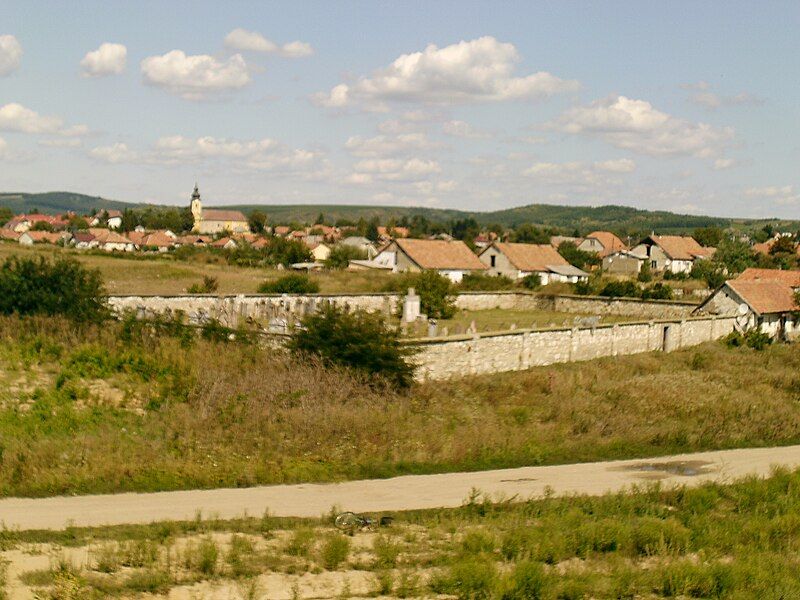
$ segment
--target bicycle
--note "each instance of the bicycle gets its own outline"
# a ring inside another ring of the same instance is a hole
[[[371,517],[354,513],[349,511],[338,514],[334,519],[334,527],[351,535],[357,531],[365,529],[371,529],[377,524],[380,526],[389,526],[393,521],[392,516],[383,516],[377,521]]]

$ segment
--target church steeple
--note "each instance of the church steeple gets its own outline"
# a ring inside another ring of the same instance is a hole
[[[191,202],[190,205],[192,214],[194,219],[194,230],[198,232],[200,223],[202,220],[202,207],[199,189],[196,182],[194,188],[191,198]]]

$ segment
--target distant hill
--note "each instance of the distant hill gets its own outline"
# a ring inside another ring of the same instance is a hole
[[[313,223],[321,213],[329,223],[343,218],[355,222],[362,218],[367,220],[377,217],[383,224],[389,219],[420,215],[431,221],[446,224],[454,220],[474,217],[481,225],[498,224],[511,228],[522,223],[531,223],[539,226],[556,227],[569,232],[576,229],[583,234],[599,229],[611,230],[621,235],[655,231],[661,233],[687,233],[698,227],[712,226],[742,228],[756,228],[768,223],[782,230],[797,231],[800,227],[800,221],[735,219],[693,215],[684,215],[663,211],[650,211],[623,206],[612,205],[595,207],[536,204],[495,211],[469,211],[420,207],[347,205],[343,204],[285,205],[265,205],[244,204],[223,207],[240,210],[247,214],[257,209],[265,212],[272,223]],[[71,211],[81,214],[88,214],[94,209],[114,209],[123,210],[127,208],[159,207],[155,205],[136,204],[70,192],[49,192],[45,193],[0,193],[0,207],[8,207],[15,213],[25,213],[37,208],[41,213],[55,214]]]
[[[114,209],[121,210],[143,206],[120,201],[70,192],[47,192],[45,193],[0,193],[0,206],[9,208],[16,214],[31,212],[35,209],[42,213],[49,214],[58,214],[71,211],[81,214],[88,214],[94,209]]]

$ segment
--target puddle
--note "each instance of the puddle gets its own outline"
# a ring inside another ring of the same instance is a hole
[[[694,460],[696,461],[674,461],[643,463],[639,463],[617,469],[627,471],[634,471],[640,474],[639,477],[650,479],[662,479],[674,475],[686,477],[692,477],[704,474],[710,471],[709,467],[712,463],[704,461]]]

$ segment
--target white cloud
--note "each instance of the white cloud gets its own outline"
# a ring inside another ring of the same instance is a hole
[[[63,122],[61,118],[54,116],[44,116],[18,103],[10,103],[0,107],[0,130],[28,133],[55,133],[62,129]]]
[[[468,123],[461,120],[451,120],[443,123],[442,128],[443,133],[450,136],[469,139],[478,139],[490,137],[488,133],[478,130]]]
[[[10,103],[0,106],[0,131],[7,131],[34,134],[46,134],[57,135],[69,138],[78,138],[89,134],[89,128],[85,125],[77,125],[65,127],[61,118],[53,115],[43,115],[18,103]]]
[[[511,43],[502,43],[489,36],[440,48],[433,44],[429,45],[421,52],[401,55],[390,65],[374,72],[371,77],[362,77],[352,84],[342,83],[332,88],[330,92],[316,94],[312,99],[320,105],[336,109],[359,104],[363,108],[380,108],[387,102],[416,102],[441,105],[499,101],[541,99],[555,94],[579,90],[579,82],[561,79],[547,72],[539,72],[521,77],[513,77],[515,65],[520,59],[516,49]]]
[[[66,137],[64,138],[55,138],[43,139],[38,142],[40,146],[50,147],[65,148],[78,147],[82,145],[82,139],[71,137]]]
[[[632,160],[628,159],[617,159],[613,160],[609,160],[594,163],[594,167],[599,170],[618,173],[629,173],[634,171],[636,167],[636,163]]]
[[[352,183],[370,183],[374,180],[404,182],[410,182],[422,180],[441,172],[441,167],[437,161],[415,158],[406,159],[368,159],[359,161],[353,166],[354,172],[348,180]]]
[[[722,147],[734,134],[731,128],[718,129],[704,123],[694,123],[657,110],[647,101],[631,99],[624,96],[613,96],[593,102],[587,106],[576,107],[567,111],[550,126],[568,133],[600,138],[616,147],[654,156],[681,156],[712,157],[720,151]]]
[[[116,43],[104,43],[96,50],[88,52],[80,62],[84,77],[100,77],[122,73],[125,69],[127,60],[127,49],[124,45]]]
[[[381,135],[370,138],[365,138],[361,136],[352,136],[345,142],[345,147],[351,155],[364,158],[377,158],[394,156],[425,149],[436,147],[423,133],[407,133],[396,135]]]
[[[708,109],[713,110],[723,107],[734,106],[759,106],[764,104],[763,98],[745,91],[735,95],[721,95],[711,90],[711,85],[704,81],[702,81],[692,84],[685,84],[680,87],[693,92],[688,98],[688,101],[694,104]]]
[[[714,170],[723,170],[728,169],[736,165],[736,160],[729,158],[717,158],[714,162],[713,166]]]
[[[581,189],[588,187],[596,187],[600,188],[618,185],[620,180],[613,176],[633,172],[636,166],[634,161],[627,159],[620,159],[586,163],[577,161],[561,163],[541,162],[535,163],[522,172],[523,176],[537,180],[541,184],[559,186],[574,186]]]
[[[146,83],[163,89],[186,99],[197,100],[222,92],[239,89],[250,83],[251,79],[247,64],[241,54],[236,54],[223,61],[209,55],[187,55],[181,50],[173,50],[162,55],[148,57],[141,62],[141,71]]]
[[[23,52],[21,45],[15,36],[11,35],[0,35],[0,77],[8,75],[19,68]]]
[[[164,166],[180,164],[201,164],[208,162],[218,165],[223,162],[235,170],[266,171],[278,173],[295,173],[307,176],[320,174],[327,169],[327,164],[322,153],[301,149],[293,149],[275,140],[267,138],[259,140],[239,140],[219,138],[208,136],[193,138],[176,135],[160,137],[151,148],[141,153],[133,150],[123,143],[118,143],[111,146],[96,148],[90,151],[90,156],[102,161],[112,163],[138,163]]]
[[[227,48],[240,51],[245,51],[275,54],[288,58],[299,58],[312,55],[314,51],[311,45],[307,43],[299,41],[295,41],[280,45],[266,38],[260,33],[239,28],[231,31],[225,38],[224,43]]]
[[[111,145],[107,146],[93,148],[89,153],[91,157],[99,161],[114,164],[137,162],[139,159],[139,155],[128,147],[125,143],[118,142]]]
[[[745,195],[749,197],[768,198],[773,198],[793,195],[794,189],[794,185],[787,185],[785,186],[777,186],[755,187],[747,188],[744,192]]]
[[[10,151],[7,142],[2,138],[0,138],[0,160],[4,160],[10,157]]]

